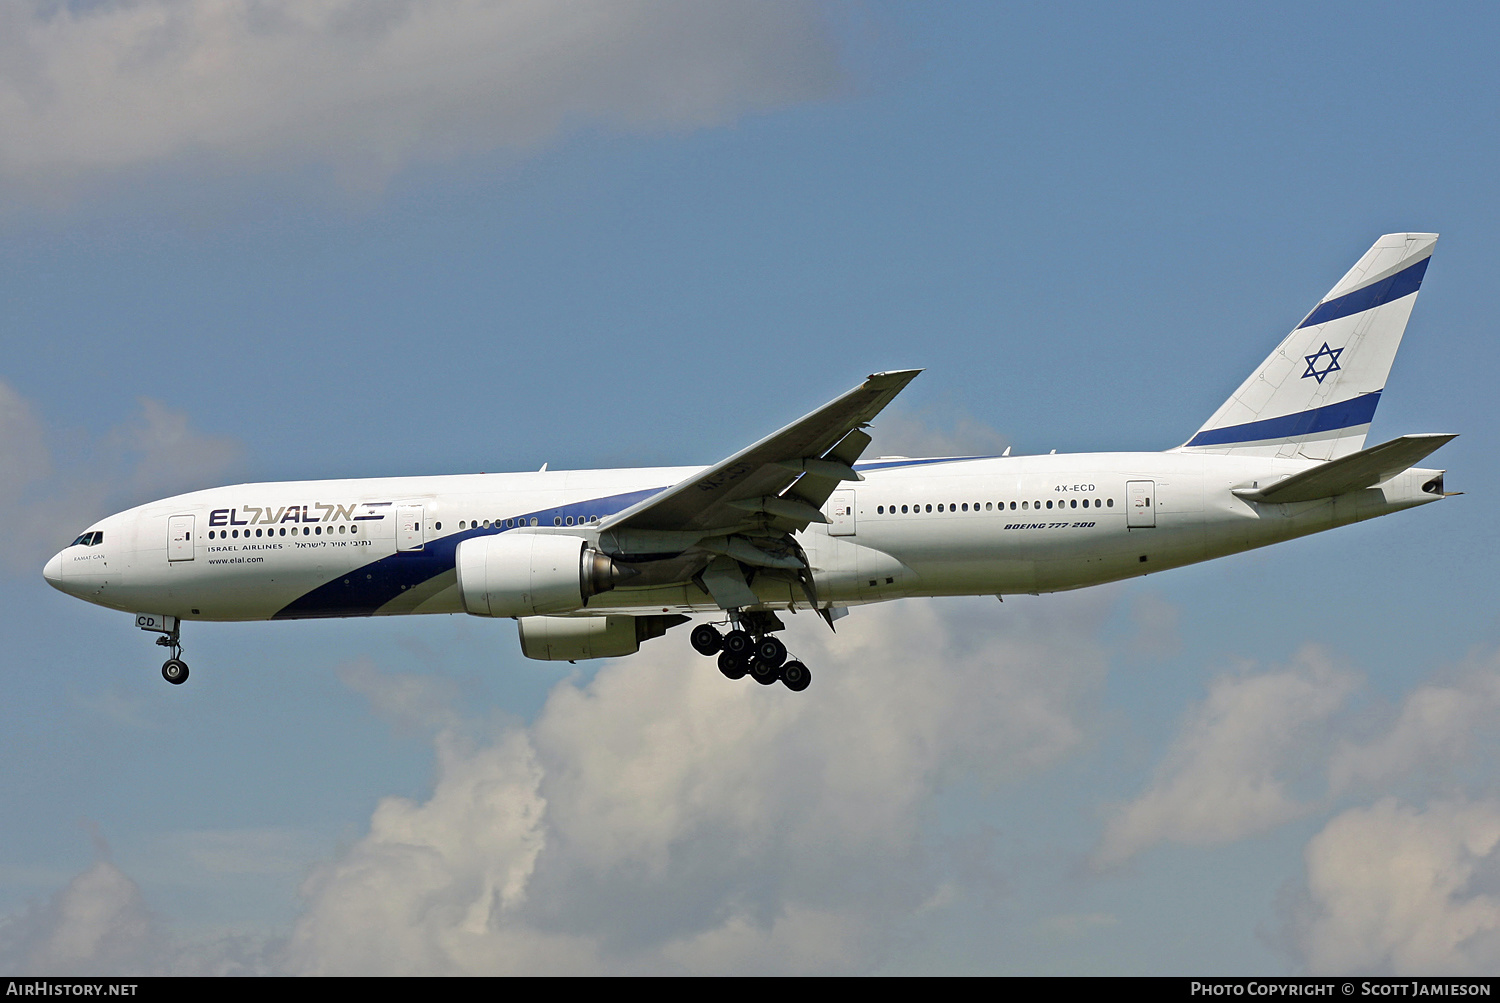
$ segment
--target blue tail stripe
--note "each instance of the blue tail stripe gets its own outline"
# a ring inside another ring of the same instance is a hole
[[[1299,329],[1317,325],[1365,311],[1414,293],[1418,291],[1431,258],[1428,256],[1408,267],[1384,279],[1340,297],[1320,303],[1297,328]]]
[[[1375,391],[1351,399],[1296,413],[1237,425],[1205,430],[1196,435],[1186,446],[1201,446],[1233,444],[1279,439],[1299,439],[1312,434],[1367,424],[1371,421],[1382,391]]]

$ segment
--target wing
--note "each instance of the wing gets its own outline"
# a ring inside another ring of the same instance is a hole
[[[711,467],[624,510],[602,523],[600,530],[691,531],[731,531],[746,524],[769,521],[784,524],[784,529],[804,529],[811,522],[827,522],[819,510],[839,481],[863,479],[851,467],[871,439],[861,431],[921,370],[879,373],[824,406]]]
[[[801,583],[811,605],[818,606],[806,557],[791,534],[828,521],[820,510],[839,483],[863,479],[852,467],[872,439],[862,430],[921,370],[878,373],[828,404],[719,463],[612,516],[599,526],[601,546],[645,575],[640,582],[694,579],[725,609],[741,609],[758,601],[747,583],[757,573],[785,574]]]

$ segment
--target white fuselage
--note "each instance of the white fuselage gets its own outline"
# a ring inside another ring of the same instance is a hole
[[[798,535],[814,577],[818,604],[850,605],[910,596],[1035,593],[1073,589],[1194,563],[1434,501],[1442,497],[1437,470],[1410,469],[1377,486],[1314,501],[1275,505],[1244,500],[1231,492],[1314,466],[1313,461],[1184,452],[1157,452],[918,460],[878,460],[857,465],[865,480],[845,485],[824,508],[831,520]],[[597,522],[693,474],[695,468],[649,468],[244,484],[190,493],[128,510],[94,524],[98,543],[68,546],[48,563],[47,578],[66,592],[113,609],[219,621],[466,611],[455,574],[455,550],[462,541],[499,533],[562,533],[609,553],[614,543]],[[602,591],[576,613],[696,613],[721,609],[699,583],[690,580]],[[776,610],[809,605],[793,575],[754,574],[749,582],[763,606]]]

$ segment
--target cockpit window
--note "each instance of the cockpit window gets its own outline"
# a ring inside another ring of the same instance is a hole
[[[103,531],[91,531],[83,534],[76,538],[70,546],[94,546],[102,543],[104,534]]]

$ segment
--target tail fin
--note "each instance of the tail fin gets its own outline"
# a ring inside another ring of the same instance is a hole
[[[1179,449],[1191,451],[1331,460],[1361,449],[1437,239],[1437,234],[1403,233],[1382,236],[1193,437]]]

